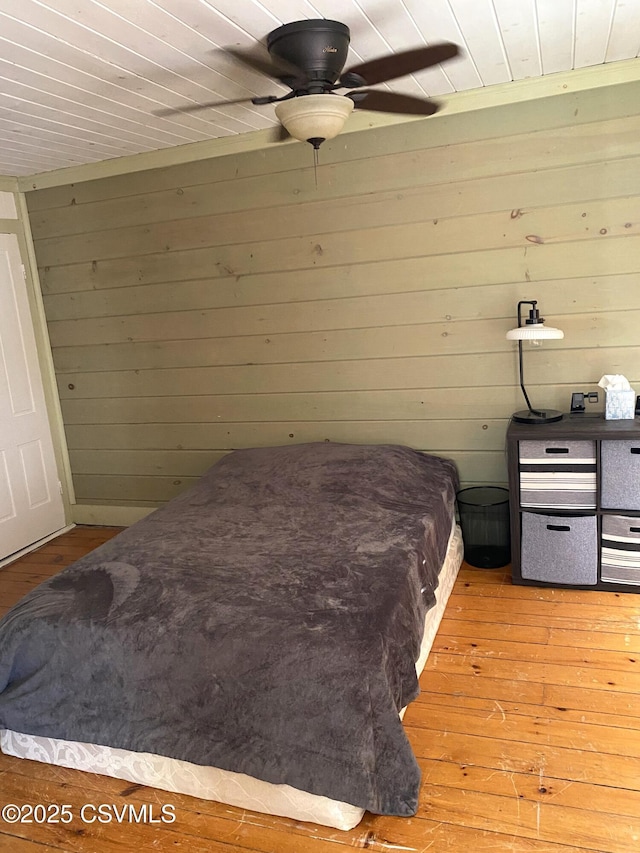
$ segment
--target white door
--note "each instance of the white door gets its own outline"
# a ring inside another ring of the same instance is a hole
[[[65,526],[64,510],[37,356],[36,346],[17,237],[11,234],[0,234],[0,559],[16,552]]]

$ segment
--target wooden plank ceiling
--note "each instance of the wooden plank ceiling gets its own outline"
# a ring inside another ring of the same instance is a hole
[[[465,52],[459,59],[385,85],[390,91],[445,99],[454,92],[637,57],[640,47],[640,0],[428,0],[261,0],[37,0],[0,0],[0,175],[26,175],[276,126],[273,107],[237,104],[167,117],[154,116],[158,109],[286,92],[281,85],[240,64],[224,48],[230,45],[249,49],[282,23],[309,18],[329,18],[347,23],[351,31],[350,65],[386,54],[444,40],[456,42]]]

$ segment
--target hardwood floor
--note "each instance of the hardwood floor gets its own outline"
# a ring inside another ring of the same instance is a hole
[[[342,848],[425,853],[578,853],[632,853],[640,848],[640,598],[636,595],[514,587],[504,571],[482,571],[463,565],[421,682],[422,694],[406,711],[405,725],[424,775],[418,816],[411,819],[367,816],[355,830],[344,832],[243,811],[214,803],[137,786],[126,782],[0,755],[0,804],[69,804],[76,816],[82,804],[153,805],[156,817],[162,805],[175,804],[174,824],[81,823],[77,817],[68,825],[0,823],[0,853],[45,853],[48,849],[87,853],[126,853],[140,851],[199,853],[337,853]],[[0,615],[33,586],[118,532],[115,528],[76,528],[0,571]]]

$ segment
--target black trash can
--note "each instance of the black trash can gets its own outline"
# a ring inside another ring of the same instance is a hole
[[[511,559],[510,547],[509,492],[503,487],[468,487],[457,493],[458,509],[464,544],[464,558],[471,566],[488,569],[498,568],[507,565]]]

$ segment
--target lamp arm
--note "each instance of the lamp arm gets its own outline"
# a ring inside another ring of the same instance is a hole
[[[532,408],[524,383],[523,356],[522,341],[518,339],[519,367],[519,372],[520,386],[527,405],[528,409],[533,415],[544,416],[544,412],[537,411]],[[537,304],[537,300],[524,300],[518,302],[518,328],[522,327],[522,317],[521,306],[525,304],[533,306],[534,311]]]
[[[533,415],[544,416],[544,413],[533,409],[530,402],[524,383],[523,366],[523,358],[522,341],[518,340],[519,360],[519,368],[520,386],[529,410]]]
[[[518,314],[518,327],[520,328],[522,325],[522,314],[521,309],[522,305],[531,305],[534,311],[537,304],[537,300],[523,300],[518,302],[517,310]]]

